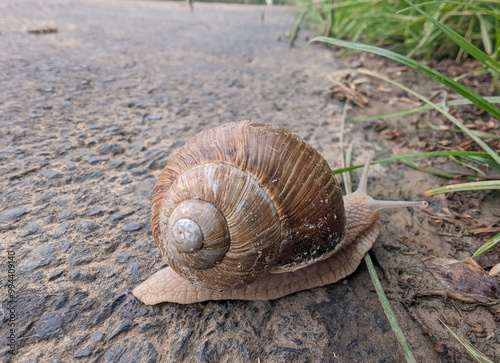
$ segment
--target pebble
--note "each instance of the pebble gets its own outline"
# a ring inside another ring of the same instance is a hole
[[[79,281],[90,282],[95,280],[96,279],[96,275],[87,271],[75,270],[70,275],[70,280],[75,281]]]
[[[112,339],[116,336],[133,328],[133,326],[128,323],[122,323],[119,328],[112,332],[109,336],[108,341],[112,340]]]
[[[147,159],[154,158],[160,154],[164,153],[164,150],[152,149],[148,149],[144,154],[144,158]]]
[[[105,352],[104,357],[104,362],[107,363],[117,362],[121,355],[122,355],[124,348],[122,344],[121,343],[117,343]]]
[[[91,343],[82,349],[76,352],[73,357],[76,358],[80,358],[87,357],[91,355],[94,349],[96,344],[95,343]]]
[[[98,163],[99,161],[99,159],[93,156],[87,156],[89,157],[85,157],[84,160],[88,163],[92,165],[94,165]]]
[[[124,253],[118,253],[115,258],[117,263],[126,263],[128,261],[129,257],[129,255]]]
[[[131,169],[138,168],[139,164],[140,163],[135,162],[131,162],[133,163],[129,163],[127,166],[127,169]]]
[[[112,159],[107,163],[116,168],[118,168],[124,164],[124,161],[121,159]]]
[[[146,164],[144,165],[146,169],[153,169],[157,168],[156,165],[156,159],[149,159],[151,160],[146,160]]]
[[[39,113],[39,111],[35,109],[31,109],[33,110],[30,110],[29,117],[32,118],[39,118],[43,116]]]
[[[65,295],[62,295],[54,301],[53,305],[56,310],[60,309],[64,306],[66,302],[66,298]]]
[[[72,162],[68,161],[67,160],[66,165],[69,171],[70,170],[75,170],[76,168],[76,167]]]
[[[173,110],[174,115],[177,116],[178,116],[185,112],[185,109],[182,107],[175,107]]]
[[[104,336],[104,334],[98,331],[97,331],[93,333],[92,332],[91,338],[91,342],[98,342],[102,340]]]
[[[145,150],[144,141],[145,140],[141,140],[139,141],[134,143],[132,147],[135,152],[140,152]]]
[[[140,229],[141,229],[141,225],[136,223],[131,223],[124,227],[123,231],[128,232],[136,231]]]
[[[54,179],[62,177],[62,175],[60,172],[51,169],[47,169],[40,171],[40,175],[41,174],[48,179]]]
[[[75,248],[70,255],[67,260],[66,263],[71,266],[74,266],[87,264],[93,261],[94,261],[94,257],[92,253],[92,250],[88,247],[80,248],[82,247],[78,248]],[[78,241],[81,243],[86,243],[83,241]]]
[[[119,306],[126,300],[127,296],[126,294],[121,294],[112,300],[108,302],[100,312],[96,314],[96,315],[92,323],[92,325],[96,325],[108,318],[118,306]]]
[[[139,276],[139,270],[142,266],[140,262],[136,262],[132,264],[131,263],[129,271],[130,275],[137,276]]]
[[[57,220],[61,220],[68,219],[72,218],[72,216],[71,212],[67,211],[63,211],[65,212],[61,212],[57,217]]]
[[[95,207],[93,208],[92,208],[87,211],[87,215],[90,216],[97,216],[102,214],[104,212],[100,209]]]
[[[35,324],[33,337],[39,341],[47,339],[59,337],[63,334],[62,329],[62,315],[59,311],[42,316],[40,320]]]
[[[58,238],[62,236],[66,231],[68,227],[69,227],[71,223],[67,221],[64,221],[58,226],[53,235],[54,238]]]
[[[27,211],[25,207],[18,207],[7,210],[6,210],[0,213],[0,221],[12,221],[16,220],[20,218],[27,213]]]
[[[129,210],[127,211],[122,211],[115,213],[110,217],[110,221],[112,222],[116,222],[128,216],[133,214],[134,212],[133,210]]]
[[[55,248],[53,244],[48,244],[43,246],[42,246],[36,250],[33,255],[28,258],[25,262],[23,262],[21,266],[23,270],[30,271],[45,266],[49,265],[54,256]]]
[[[97,149],[97,150],[100,155],[112,154],[113,155],[123,153],[125,150],[122,146],[116,143],[110,144],[105,143],[105,144],[100,145]]]
[[[183,332],[182,336],[178,336],[175,343],[174,342],[172,348],[174,356],[178,357],[182,352],[182,351],[189,339],[193,333],[194,332],[190,330]]]
[[[31,212],[33,215],[37,215],[44,209],[48,206],[48,203],[46,203],[42,204],[42,205]]]
[[[19,233],[19,237],[25,237],[35,233],[38,232],[39,228],[35,223],[31,223],[27,225],[26,225],[24,229]]]
[[[363,63],[359,60],[355,60],[351,62],[350,61],[349,66],[350,68],[355,69],[359,68],[363,66]]]
[[[67,252],[71,246],[71,242],[67,240],[62,240],[61,242],[60,240],[60,245],[63,249],[64,252]]]
[[[160,115],[150,115],[146,118],[148,118],[148,120],[152,121],[161,120],[162,118],[162,116]]]
[[[34,204],[35,206],[50,200],[51,199],[57,195],[57,193],[55,192],[46,192],[36,197]]]
[[[55,271],[54,271],[49,278],[49,281],[52,281],[62,276],[65,270],[63,269],[59,269]]]
[[[97,229],[97,225],[92,221],[82,221],[80,224],[80,229],[83,233],[87,234],[90,233],[96,229]]]
[[[111,126],[105,130],[106,133],[110,133],[115,135],[118,134],[123,134],[122,131],[122,127],[120,126]]]
[[[141,175],[145,173],[145,170],[140,168],[135,168],[131,170],[132,175],[136,175],[137,176]]]
[[[128,177],[124,177],[120,182],[120,185],[124,185],[128,184],[132,182]]]

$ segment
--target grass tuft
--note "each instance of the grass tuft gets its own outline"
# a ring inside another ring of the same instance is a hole
[[[500,1],[434,1],[416,0],[412,2],[405,0],[295,0],[305,10],[305,19],[314,26],[320,35],[380,46],[409,56],[428,59],[433,58],[454,58],[459,62],[470,50],[463,44],[449,41],[452,32],[492,59],[494,64],[498,58],[498,46],[500,42]],[[450,34],[435,31],[445,26]]]

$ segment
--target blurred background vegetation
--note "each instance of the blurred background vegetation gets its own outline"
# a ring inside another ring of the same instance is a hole
[[[464,51],[431,23],[404,0],[291,0],[302,9],[301,16],[319,35],[379,46],[415,58],[440,60],[446,58],[460,61],[467,55]],[[413,3],[442,24],[446,25],[493,58],[497,59],[500,42],[500,0],[476,1],[436,1],[414,0]]]

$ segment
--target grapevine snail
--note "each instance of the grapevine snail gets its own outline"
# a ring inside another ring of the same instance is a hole
[[[240,299],[245,300],[271,300],[299,291],[333,283],[354,272],[365,254],[372,246],[379,232],[378,219],[380,209],[398,207],[426,207],[426,201],[376,201],[365,193],[370,156],[363,171],[357,191],[343,197],[329,166],[322,156],[301,138],[284,128],[270,124],[242,121],[222,125],[197,134],[178,151],[164,168],[152,192],[152,233],[169,266],[157,272],[133,290],[133,294],[145,304],[155,304],[166,301],[186,304],[208,300]]]

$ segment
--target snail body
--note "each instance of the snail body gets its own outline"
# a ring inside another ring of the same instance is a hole
[[[291,293],[335,282],[353,272],[378,235],[378,209],[394,207],[421,206],[426,202],[395,202],[374,200],[365,194],[368,165],[367,161],[357,192],[343,197],[329,166],[322,156],[302,139],[284,128],[269,124],[242,121],[219,126],[197,134],[178,151],[162,171],[152,193],[152,232],[159,248],[170,266],[159,271],[133,290],[134,295],[148,305],[167,301],[187,304],[200,301],[225,299],[264,300],[275,299]]]

